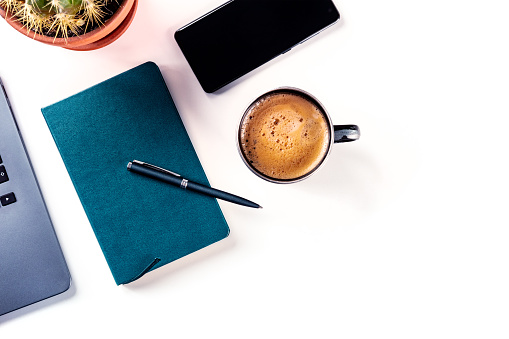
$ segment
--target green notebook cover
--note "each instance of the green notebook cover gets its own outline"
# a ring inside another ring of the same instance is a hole
[[[127,164],[134,159],[150,163],[181,174],[190,180],[208,185],[208,181],[159,69],[153,62],[147,62],[57,103],[42,109],[46,121],[115,280],[117,284],[126,284],[139,278],[146,273],[227,237],[229,229],[216,199],[191,192],[127,171]]]

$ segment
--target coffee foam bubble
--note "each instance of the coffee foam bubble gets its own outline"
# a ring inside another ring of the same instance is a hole
[[[328,124],[321,110],[316,106],[301,96],[290,93],[274,94],[260,100],[250,108],[243,121],[240,134],[241,148],[248,162],[260,172],[270,177],[278,179],[293,179],[304,175],[317,167],[327,153],[330,141]]]

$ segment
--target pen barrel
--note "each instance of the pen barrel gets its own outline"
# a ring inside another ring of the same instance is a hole
[[[129,166],[129,170],[133,172],[167,183],[177,186],[180,186],[183,178],[154,170],[143,166],[132,161]]]
[[[255,208],[259,208],[259,205],[253,202],[233,194],[229,193],[216,189],[197,183],[189,181],[187,184],[187,190],[190,190],[223,200],[227,201],[241,205]]]
[[[254,208],[261,208],[258,204],[238,196],[194,182],[185,179],[179,175],[172,172],[143,163],[135,161],[129,163],[127,169],[132,172],[170,184],[187,190],[192,191],[241,205]]]

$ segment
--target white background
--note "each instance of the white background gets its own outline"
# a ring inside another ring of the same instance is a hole
[[[43,334],[54,337],[149,338],[509,338],[509,231],[508,206],[509,50],[509,4],[505,1],[436,0],[426,1],[390,0],[335,0],[342,19],[333,27],[214,94],[204,93],[172,37],[175,30],[221,4],[223,0],[177,1],[141,0],[132,26],[116,43],[93,52],[75,52],[38,43],[24,36],[0,20],[0,70],[73,278],[73,289],[60,296],[0,317],[0,338],[28,338]],[[262,211],[219,202],[232,231],[228,239],[156,270],[128,286],[116,286],[39,109],[151,59],[159,65],[212,186],[240,195],[263,205]],[[299,87],[315,95],[326,106],[335,124],[354,123],[362,128],[360,141],[335,146],[326,166],[305,182],[285,186],[268,183],[254,176],[241,161],[235,145],[236,128],[242,111],[258,94],[283,85]]]

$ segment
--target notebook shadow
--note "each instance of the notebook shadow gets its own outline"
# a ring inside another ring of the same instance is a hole
[[[162,283],[174,275],[197,266],[236,247],[236,241],[231,232],[228,237],[199,250],[176,260],[154,270],[149,272],[139,279],[123,286],[133,291]]]

